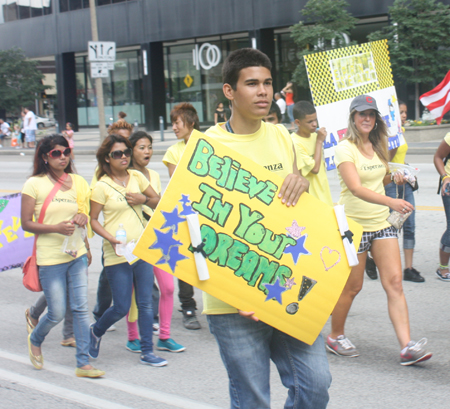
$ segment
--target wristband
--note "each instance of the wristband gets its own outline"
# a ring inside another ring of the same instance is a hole
[[[441,176],[441,181],[443,182],[445,179],[450,177],[450,176],[449,176],[446,174]]]

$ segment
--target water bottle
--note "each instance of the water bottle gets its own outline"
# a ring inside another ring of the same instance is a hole
[[[119,224],[119,228],[116,232],[116,240],[120,241],[122,243],[116,245],[116,254],[120,256],[122,256],[125,254],[125,250],[127,241],[126,231],[124,228],[123,224]]]

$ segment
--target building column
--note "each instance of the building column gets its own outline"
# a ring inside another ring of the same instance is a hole
[[[162,116],[165,122],[166,114],[165,79],[164,76],[164,63],[163,42],[152,42],[141,45],[141,51],[143,67],[142,71],[143,75],[143,95],[145,114],[145,126],[148,131],[154,131],[159,129],[159,117]]]
[[[68,122],[72,123],[74,131],[78,131],[77,98],[76,74],[75,53],[63,53],[55,56],[55,60],[57,79],[57,90],[58,112],[56,118],[59,124],[60,131],[65,129],[65,124]]]
[[[274,30],[270,28],[264,29],[253,30],[249,32],[250,42],[250,46],[253,47],[253,41],[256,41],[256,48],[264,53],[268,56],[272,63],[272,74],[274,81],[274,89],[278,89],[278,84],[275,84],[276,76],[275,46],[274,35]]]

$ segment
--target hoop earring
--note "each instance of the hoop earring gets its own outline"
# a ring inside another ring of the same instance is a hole
[[[45,161],[45,165],[49,164],[47,163],[49,162]]]
[[[374,130],[378,128],[377,127],[378,123],[376,122],[374,129]]]

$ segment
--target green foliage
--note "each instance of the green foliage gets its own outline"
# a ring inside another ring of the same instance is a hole
[[[303,87],[309,87],[303,56],[312,53],[329,50],[355,44],[357,43],[353,41],[348,44],[345,41],[343,34],[348,35],[355,26],[357,20],[347,12],[348,3],[344,0],[309,0],[301,12],[305,19],[305,22],[300,22],[291,27],[292,32],[291,36],[298,47],[299,51],[297,55],[299,63],[293,75],[293,82]]]
[[[374,32],[368,38],[372,41],[387,38],[389,46],[392,66],[394,74],[408,82],[419,84],[429,83],[435,80],[441,81],[450,67],[450,7],[434,0],[396,0],[389,9],[391,24],[380,31]]]
[[[28,106],[34,104],[36,95],[51,87],[42,85],[42,79],[45,77],[37,67],[38,62],[27,60],[23,51],[17,48],[13,48],[8,50],[0,51],[0,108],[12,113],[18,113],[22,106]]]

